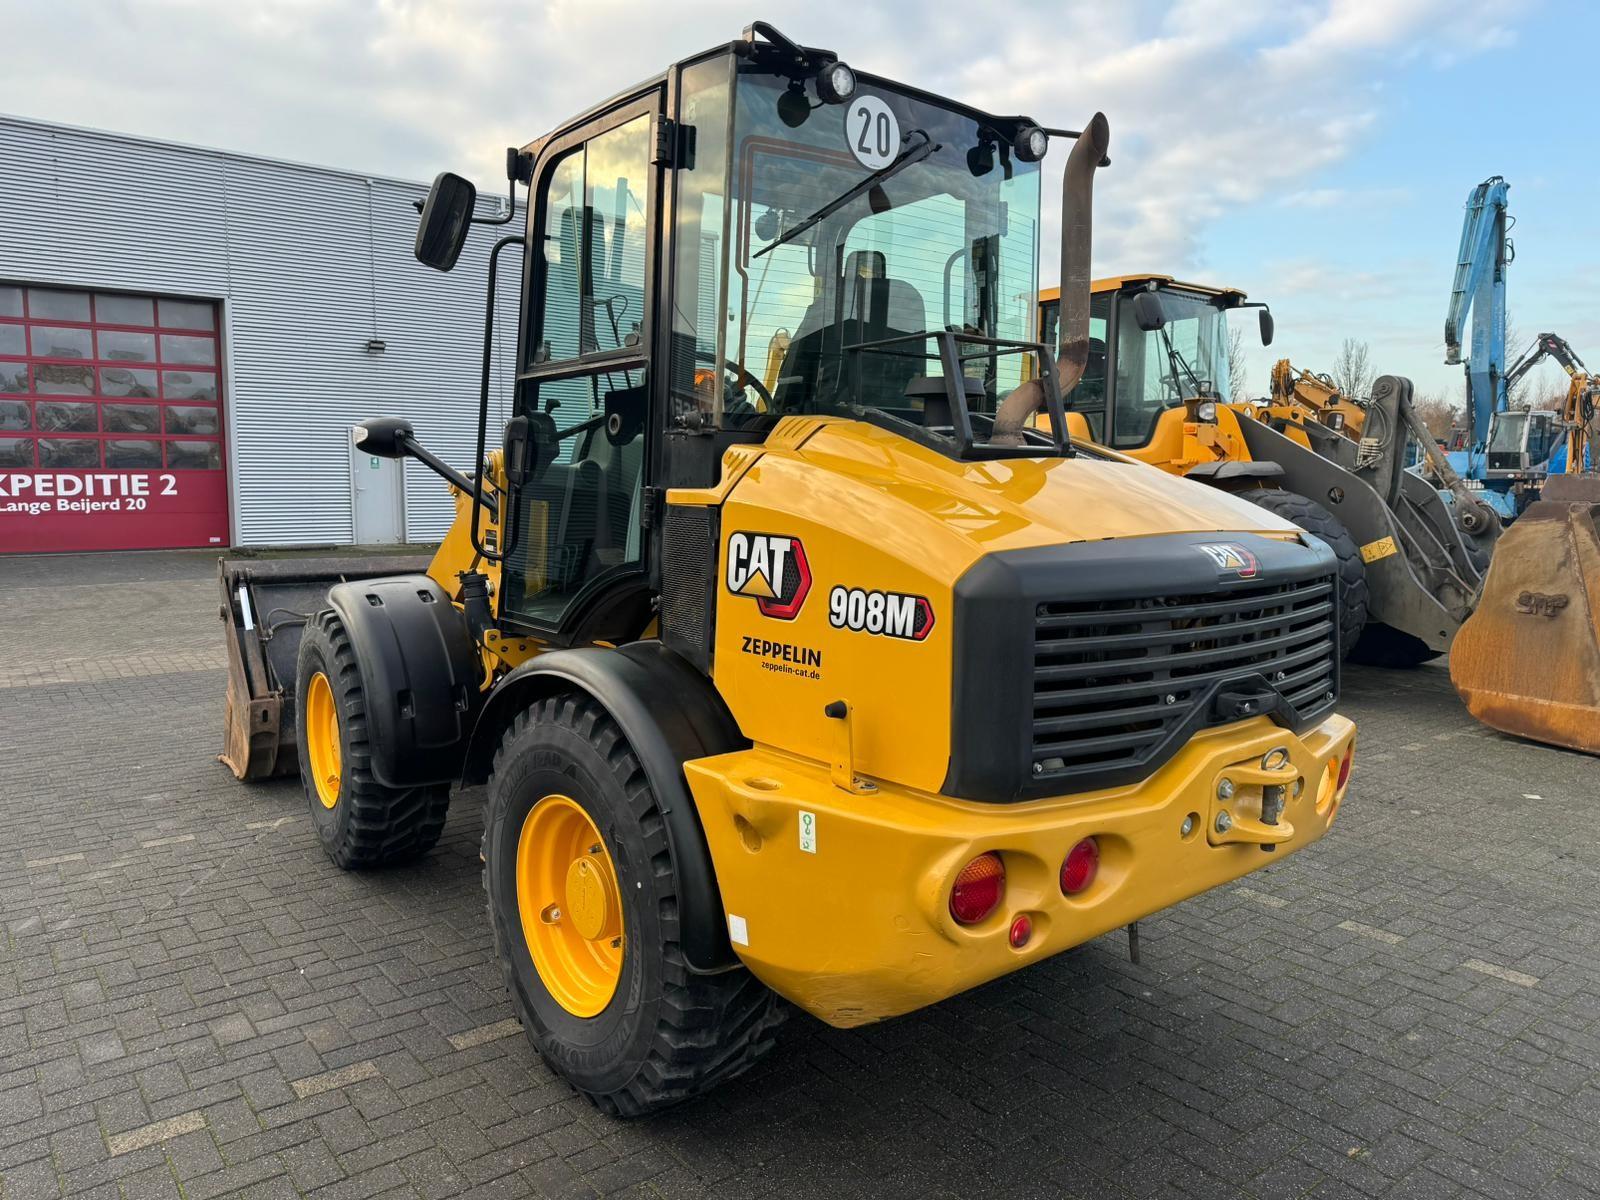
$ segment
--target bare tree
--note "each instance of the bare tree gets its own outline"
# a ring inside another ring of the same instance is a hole
[[[1561,411],[1565,406],[1570,390],[1568,386],[1556,386],[1543,394],[1530,397],[1529,408],[1536,409]]]
[[[1413,408],[1435,439],[1444,438],[1453,426],[1460,424],[1463,419],[1462,410],[1438,394],[1429,394],[1414,397]]]
[[[1358,339],[1346,337],[1334,362],[1330,375],[1335,385],[1346,397],[1366,399],[1370,396],[1376,373],[1372,365],[1370,348],[1367,343]]]
[[[1230,384],[1230,397],[1235,400],[1243,399],[1245,395],[1245,383],[1248,367],[1248,357],[1244,345],[1244,336],[1241,328],[1234,326],[1229,328],[1228,361],[1228,373]]]

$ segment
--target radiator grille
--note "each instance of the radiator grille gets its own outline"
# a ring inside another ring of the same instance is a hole
[[[1302,719],[1333,702],[1337,678],[1334,578],[1264,585],[1220,594],[1178,595],[1143,599],[1046,602],[1036,608],[1032,757],[1034,781],[1140,766],[1160,756],[1166,743],[1180,729],[1237,719],[1212,708],[1220,684],[1260,675]]]

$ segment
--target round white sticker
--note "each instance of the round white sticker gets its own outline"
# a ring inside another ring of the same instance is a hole
[[[875,96],[861,95],[849,102],[845,118],[846,138],[852,154],[865,167],[875,170],[885,167],[899,155],[901,144],[901,133],[896,117],[884,101]]]

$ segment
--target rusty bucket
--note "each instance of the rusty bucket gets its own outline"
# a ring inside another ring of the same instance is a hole
[[[1450,660],[1451,679],[1473,716],[1494,729],[1544,742],[1600,755],[1600,475],[1550,476],[1539,499],[1499,538],[1477,606],[1454,640]]]

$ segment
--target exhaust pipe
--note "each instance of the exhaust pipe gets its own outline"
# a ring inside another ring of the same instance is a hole
[[[1103,113],[1096,113],[1072,148],[1064,171],[1062,197],[1062,234],[1060,256],[1060,338],[1056,366],[1059,389],[1064,397],[1075,387],[1085,371],[1088,359],[1093,176],[1109,149],[1109,124]],[[1001,445],[1021,445],[1023,425],[1045,404],[1046,392],[1041,380],[1032,378],[1005,396],[998,408],[991,441]]]

